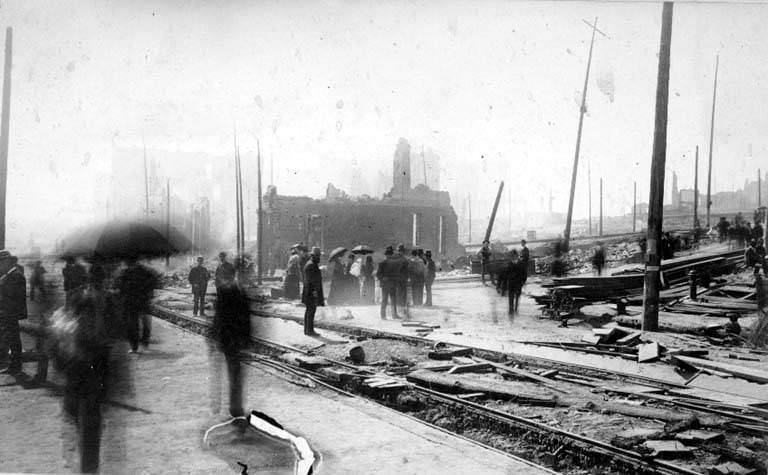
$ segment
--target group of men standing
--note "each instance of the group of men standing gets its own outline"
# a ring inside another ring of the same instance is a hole
[[[380,315],[382,319],[386,319],[386,308],[391,302],[393,318],[400,318],[397,307],[399,304],[407,313],[408,299],[408,288],[410,287],[412,298],[412,305],[417,306],[432,306],[432,287],[436,274],[436,265],[432,258],[431,250],[413,249],[410,258],[406,257],[405,245],[399,244],[396,253],[392,245],[385,249],[385,259],[378,265],[376,276],[379,280],[381,291],[381,300]],[[426,290],[426,299],[423,298]]]

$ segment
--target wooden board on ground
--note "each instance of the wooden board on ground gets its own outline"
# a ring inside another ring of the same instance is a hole
[[[660,354],[660,349],[659,344],[655,342],[648,343],[639,345],[638,358],[638,363],[650,362],[658,359]]]
[[[651,451],[652,456],[664,458],[665,457],[674,457],[676,458],[682,456],[691,455],[692,450],[681,443],[677,441],[665,440],[655,440],[653,441],[647,441],[642,445]]]
[[[510,374],[522,377],[539,382],[546,387],[550,389],[562,393],[567,392],[557,387],[553,381],[526,370],[518,368],[514,368],[498,363],[493,362],[477,357],[472,357],[476,362],[488,364],[502,372],[506,372]]]
[[[491,365],[484,363],[471,363],[473,364],[461,365],[457,365],[452,368],[448,370],[447,374],[455,374],[477,372],[486,371],[492,369]]]
[[[768,383],[768,372],[754,368],[728,363],[676,355],[672,359],[677,359],[694,366],[702,368],[706,368],[721,372],[728,373],[732,375],[746,380],[763,384]]]
[[[694,429],[677,433],[674,438],[684,443],[695,444],[700,444],[720,441],[724,439],[724,434],[720,432],[709,431]]]
[[[513,401],[522,404],[529,404],[553,406],[558,402],[555,396],[545,396],[522,393],[517,386],[505,382],[493,381],[479,381],[461,376],[451,375],[425,370],[417,370],[406,375],[406,379],[421,386],[452,394],[472,392],[482,392],[493,398]]]

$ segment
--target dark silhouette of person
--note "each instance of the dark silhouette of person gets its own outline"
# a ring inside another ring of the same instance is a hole
[[[229,383],[229,412],[232,417],[239,417],[245,415],[243,403],[243,375],[241,369],[241,351],[249,347],[251,342],[251,329],[250,312],[248,298],[243,288],[234,279],[221,284],[217,296],[216,307],[212,330],[212,338],[216,343],[215,348],[222,352],[225,358]],[[213,356],[214,364],[212,382],[218,395],[220,393],[220,359]],[[218,406],[218,397],[214,397],[214,404]],[[217,413],[219,408],[215,407]]]
[[[321,252],[319,248],[313,247],[310,255],[310,259],[304,267],[304,282],[302,294],[302,302],[305,306],[304,325],[304,331],[305,335],[313,336],[316,335],[314,328],[314,319],[317,307],[325,305],[322,281],[322,275],[318,265],[320,261]]]
[[[81,264],[77,263],[75,258],[69,255],[66,259],[66,264],[62,271],[63,279],[63,283],[65,294],[65,304],[68,308],[74,295],[83,291],[88,282],[88,274],[86,270]]]
[[[207,290],[208,281],[210,280],[210,273],[207,268],[203,265],[204,258],[201,256],[197,258],[197,265],[191,269],[188,279],[191,284],[194,302],[193,307],[193,315],[197,316],[199,311],[200,316],[205,316],[205,297]]]
[[[116,285],[120,298],[120,307],[123,313],[126,326],[127,335],[131,346],[131,352],[137,352],[140,341],[144,349],[148,348],[151,332],[151,326],[150,303],[155,289],[160,287],[160,278],[156,272],[139,263],[136,257],[127,257],[125,261],[125,267],[119,274],[116,280]]]
[[[520,297],[522,292],[522,288],[526,280],[526,272],[523,264],[519,257],[518,251],[513,249],[511,252],[511,258],[507,268],[506,276],[507,280],[507,287],[509,306],[508,311],[509,315],[514,315],[518,313],[519,303]]]
[[[380,283],[381,295],[380,317],[386,320],[386,307],[391,300],[392,310],[392,318],[396,319],[399,318],[397,307],[398,303],[401,303],[399,295],[403,264],[402,260],[395,254],[392,246],[388,246],[385,250],[385,260],[379,263],[377,271],[377,277]]]
[[[1,250],[0,255],[0,362],[6,359],[10,349],[10,363],[4,372],[15,374],[20,372],[22,363],[21,357],[22,353],[22,346],[20,334],[19,320],[27,319],[26,280],[21,267],[17,265],[13,256],[7,250]]]
[[[424,283],[425,284],[426,298],[425,306],[432,306],[432,286],[434,282],[436,274],[436,265],[432,258],[432,253],[430,249],[425,252],[426,268],[426,277]]]
[[[43,266],[41,261],[37,260],[33,268],[32,274],[30,278],[30,300],[35,300],[35,292],[38,288],[40,295],[44,300],[47,294],[45,286],[45,280],[44,276],[47,271]]]

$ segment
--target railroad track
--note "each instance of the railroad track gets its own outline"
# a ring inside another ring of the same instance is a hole
[[[406,392],[414,397],[424,407],[437,407],[464,423],[486,428],[497,434],[504,435],[526,444],[531,451],[535,451],[534,461],[526,460],[504,451],[505,454],[539,468],[543,468],[542,462],[550,466],[566,468],[575,466],[584,469],[602,468],[605,473],[691,474],[702,473],[664,460],[649,458],[635,451],[619,448],[602,441],[551,426],[535,420],[518,416],[444,393],[410,383],[403,376],[390,375],[386,377],[404,385],[400,393]],[[365,395],[360,393],[358,385],[342,384],[320,373],[275,359],[275,355],[288,352],[309,355],[313,352],[266,339],[252,336],[253,344],[259,351],[252,356],[252,361],[282,372],[300,380],[323,386],[350,397],[366,397],[411,418],[414,411],[402,406],[392,394]],[[211,326],[210,322],[200,318],[187,316],[160,306],[155,306],[152,311],[154,315],[189,331],[207,336]],[[335,367],[353,371],[362,379],[381,374],[341,361],[322,357]],[[469,440],[483,447],[500,451],[486,444],[463,436],[456,431],[444,429],[417,418],[420,422]],[[434,342],[416,337],[402,338],[414,343],[429,344]],[[373,338],[381,338],[380,332],[376,332]]]

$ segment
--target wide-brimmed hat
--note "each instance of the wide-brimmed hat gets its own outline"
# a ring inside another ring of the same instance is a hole
[[[311,255],[319,257],[322,253],[320,248],[316,246],[314,247],[313,247],[311,251]]]

